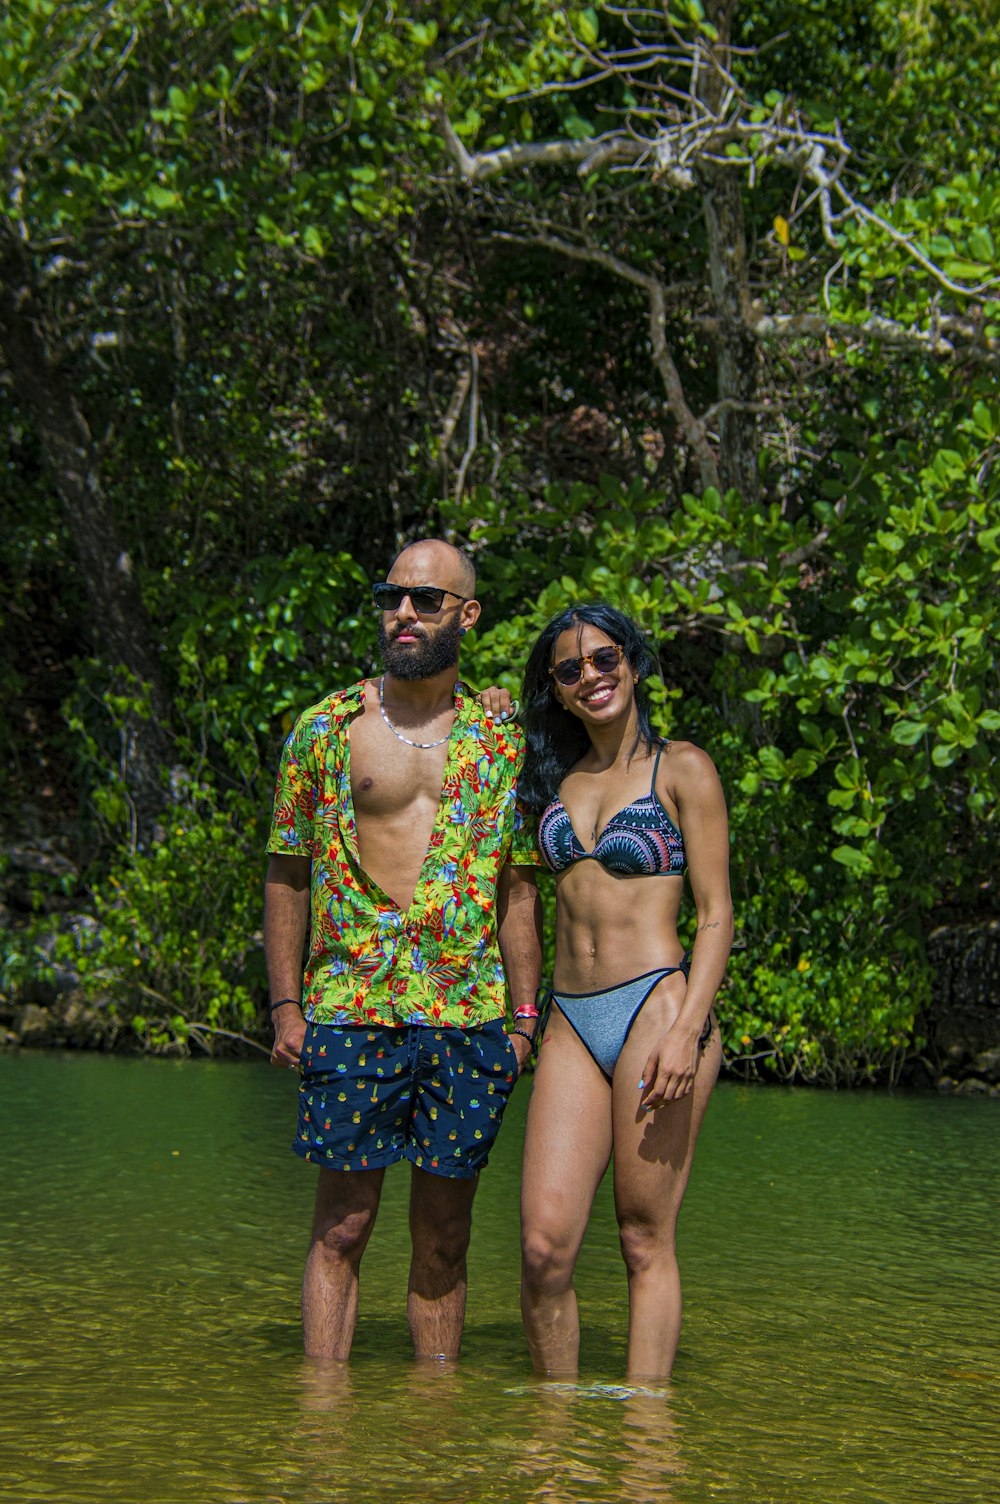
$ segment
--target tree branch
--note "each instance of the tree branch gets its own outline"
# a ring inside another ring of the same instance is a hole
[[[993,364],[1000,362],[1000,338],[987,335],[973,322],[951,316],[941,317],[930,330],[911,327],[873,312],[859,324],[848,324],[817,314],[764,315],[750,322],[750,330],[760,341],[828,335],[847,342],[862,340],[880,343],[898,348],[916,350],[947,360],[969,359],[980,363]]]
[[[731,83],[714,111],[700,99],[690,99],[695,118],[679,122],[654,108],[631,112],[627,128],[583,140],[556,140],[543,143],[514,143],[494,151],[470,154],[457,135],[446,112],[439,106],[437,111],[444,142],[463,179],[473,185],[509,171],[541,165],[576,165],[580,175],[617,161],[620,170],[639,171],[652,162],[652,180],[684,192],[697,187],[697,168],[709,164],[754,172],[765,159],[796,170],[816,188],[807,202],[817,201],[825,241],[835,250],[841,250],[836,227],[846,219],[857,219],[878,228],[945,290],[962,297],[979,297],[995,285],[993,281],[967,286],[947,276],[913,240],[850,193],[841,180],[851,153],[838,128],[833,134],[811,131],[797,111],[780,104],[767,121],[757,122],[741,116],[746,104]],[[637,117],[657,128],[645,136],[634,127]],[[728,146],[744,142],[747,152],[736,157],[727,155]],[[833,195],[845,206],[834,214]],[[622,77],[630,72],[623,64]]]
[[[464,488],[467,471],[478,444],[479,397],[478,392],[478,357],[474,344],[469,343],[469,361],[470,381],[468,438],[455,483],[454,494],[456,503],[460,503]]]
[[[615,157],[636,157],[646,148],[620,133],[578,141],[562,140],[546,143],[521,144],[516,142],[492,152],[470,154],[457,135],[447,114],[440,108],[438,114],[445,144],[462,177],[473,185],[508,171],[543,164],[579,163],[581,172],[590,171],[592,159],[598,158],[602,166]]]
[[[718,465],[704,427],[687,403],[680,376],[666,338],[666,289],[658,278],[595,246],[573,243],[547,232],[524,235],[508,232],[496,232],[493,238],[507,242],[540,246],[572,259],[599,266],[643,290],[647,297],[650,335],[655,363],[662,380],[670,412],[697,460],[702,486],[722,490]]]

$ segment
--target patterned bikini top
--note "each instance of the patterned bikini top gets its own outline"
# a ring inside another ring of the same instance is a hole
[[[593,858],[607,871],[624,876],[680,875],[685,871],[686,861],[682,835],[667,813],[655,792],[656,775],[663,749],[661,745],[654,764],[650,793],[636,800],[612,816],[604,828],[592,851],[587,852],[574,831],[569,814],[558,797],[545,809],[540,822],[538,840],[541,852],[549,868],[558,872],[581,860]]]

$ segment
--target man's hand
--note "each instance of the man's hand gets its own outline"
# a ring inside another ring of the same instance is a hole
[[[518,1019],[518,1009],[526,1009],[536,998],[541,976],[541,907],[534,870],[524,867],[515,867],[507,862],[500,874],[497,887],[497,916],[498,940],[514,1013],[514,1028],[522,1029],[525,1015]],[[530,1031],[526,1025],[523,1033],[508,1032],[521,1074],[534,1041],[523,1036]]]
[[[301,1009],[296,1003],[290,1001],[276,1008],[270,1017],[275,1033],[275,1040],[270,1057],[272,1065],[282,1068],[298,1069],[306,1025]]]
[[[309,917],[311,861],[308,857],[271,854],[265,879],[264,940],[270,995],[275,1001],[286,1000],[270,1014],[275,1037],[270,1063],[283,1068],[297,1069],[305,1032],[305,1020],[297,1000],[301,997],[303,952]]]
[[[487,718],[503,722],[510,720],[516,715],[518,708],[518,702],[512,699],[508,691],[504,688],[496,686],[491,686],[477,694],[476,698],[482,707]]]
[[[529,1040],[522,1034],[508,1031],[508,1037],[517,1057],[518,1065],[518,1080],[522,1073],[533,1048],[533,1042]]]

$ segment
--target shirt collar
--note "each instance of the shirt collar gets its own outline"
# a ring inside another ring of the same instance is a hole
[[[330,708],[331,717],[338,720],[350,718],[362,708],[367,680],[362,680],[336,693]],[[459,678],[455,683],[453,695],[456,717],[464,724],[470,721],[479,707],[476,700]],[[375,676],[372,681],[377,685],[379,675]]]

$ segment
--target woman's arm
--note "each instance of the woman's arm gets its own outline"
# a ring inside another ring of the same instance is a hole
[[[640,1105],[647,1110],[683,1096],[692,1089],[699,1056],[699,1040],[724,974],[733,939],[733,914],[729,875],[729,844],[726,802],[716,769],[709,755],[691,744],[672,744],[665,774],[660,766],[665,789],[677,807],[679,826],[684,839],[689,878],[697,912],[697,930],[684,1002],[669,1031],[660,1039],[645,1064]]]

